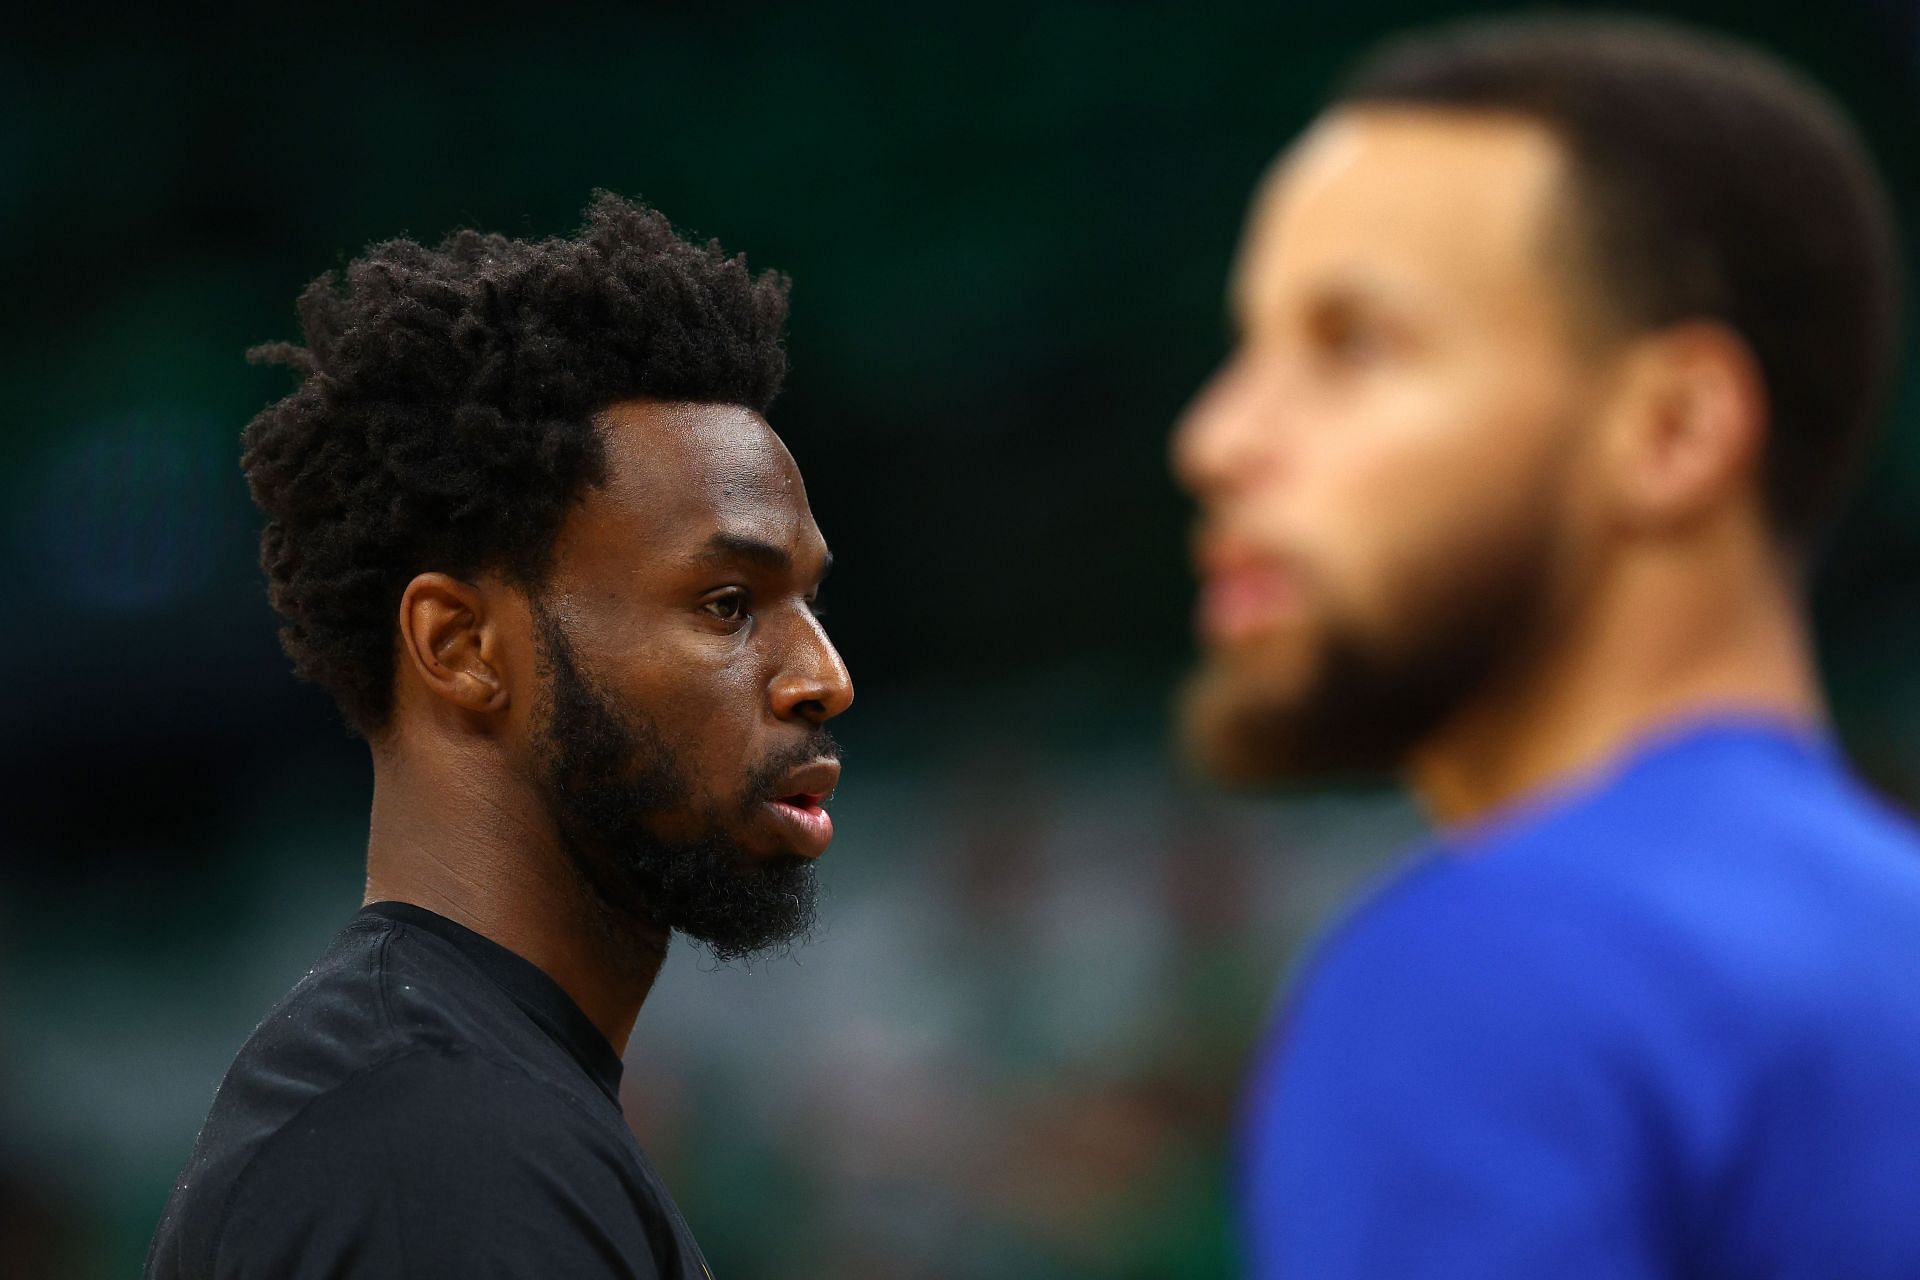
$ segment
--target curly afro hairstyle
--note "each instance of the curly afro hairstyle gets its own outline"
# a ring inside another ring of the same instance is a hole
[[[300,381],[292,393],[261,411],[245,429],[243,465],[254,500],[266,516],[260,552],[284,647],[299,674],[329,691],[354,730],[373,739],[390,721],[397,645],[395,615],[406,584],[424,570],[466,576],[492,570],[531,587],[543,580],[564,514],[587,487],[605,481],[605,454],[593,417],[607,406],[633,398],[737,404],[764,414],[784,380],[788,280],[777,273],[750,274],[743,258],[680,238],[662,214],[604,191],[595,193],[577,235],[529,242],[465,229],[431,249],[404,238],[387,241],[306,287],[297,303],[305,344],[273,343],[251,350],[250,360],[289,364]]]

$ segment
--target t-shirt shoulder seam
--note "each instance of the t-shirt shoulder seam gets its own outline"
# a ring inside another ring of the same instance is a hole
[[[390,1005],[387,966],[388,950],[396,933],[406,926],[397,924],[381,933],[373,959],[374,974],[383,1031],[390,1042],[395,1040],[395,1022]]]

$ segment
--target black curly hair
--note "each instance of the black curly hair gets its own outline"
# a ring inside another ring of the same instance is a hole
[[[494,570],[532,587],[543,579],[564,513],[585,488],[605,481],[604,449],[593,417],[610,405],[633,398],[737,404],[764,414],[784,381],[788,279],[776,273],[751,274],[742,257],[683,239],[656,210],[603,191],[595,192],[576,236],[531,241],[463,229],[431,249],[404,238],[387,241],[307,286],[297,303],[306,346],[277,342],[254,348],[250,360],[290,364],[300,380],[294,392],[262,410],[245,429],[243,465],[254,500],[266,516],[260,553],[284,647],[299,674],[328,690],[355,731],[375,738],[391,719],[398,600],[413,575],[433,569],[461,576]]]

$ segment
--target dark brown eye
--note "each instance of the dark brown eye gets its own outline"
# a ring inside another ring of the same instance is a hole
[[[1398,341],[1398,335],[1389,321],[1372,308],[1343,301],[1331,303],[1312,312],[1308,318],[1307,337],[1318,360],[1328,371],[1342,374],[1364,371],[1392,356]]]
[[[746,615],[746,598],[744,590],[732,589],[703,602],[701,606],[702,610],[722,621],[733,622],[742,620]]]
[[[1361,363],[1377,358],[1385,353],[1388,344],[1386,336],[1379,326],[1365,319],[1352,316],[1341,316],[1324,327],[1320,336],[1323,349],[1335,360],[1344,363]]]

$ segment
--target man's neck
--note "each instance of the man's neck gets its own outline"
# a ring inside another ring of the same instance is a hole
[[[1410,769],[1413,785],[1434,820],[1443,827],[1477,822],[1546,787],[1588,774],[1668,724],[1717,715],[1753,715],[1813,727],[1827,718],[1797,593],[1785,579],[1768,574],[1688,582],[1655,566],[1562,629],[1556,643],[1523,677],[1464,712],[1415,754]]]
[[[596,925],[596,905],[565,853],[537,796],[480,747],[450,753],[410,751],[391,743],[374,749],[375,789],[370,828],[365,902],[400,901],[444,915],[520,956],[546,973],[572,998],[618,1053],[624,1050],[641,1007],[665,958],[668,936],[663,932],[614,940]]]

